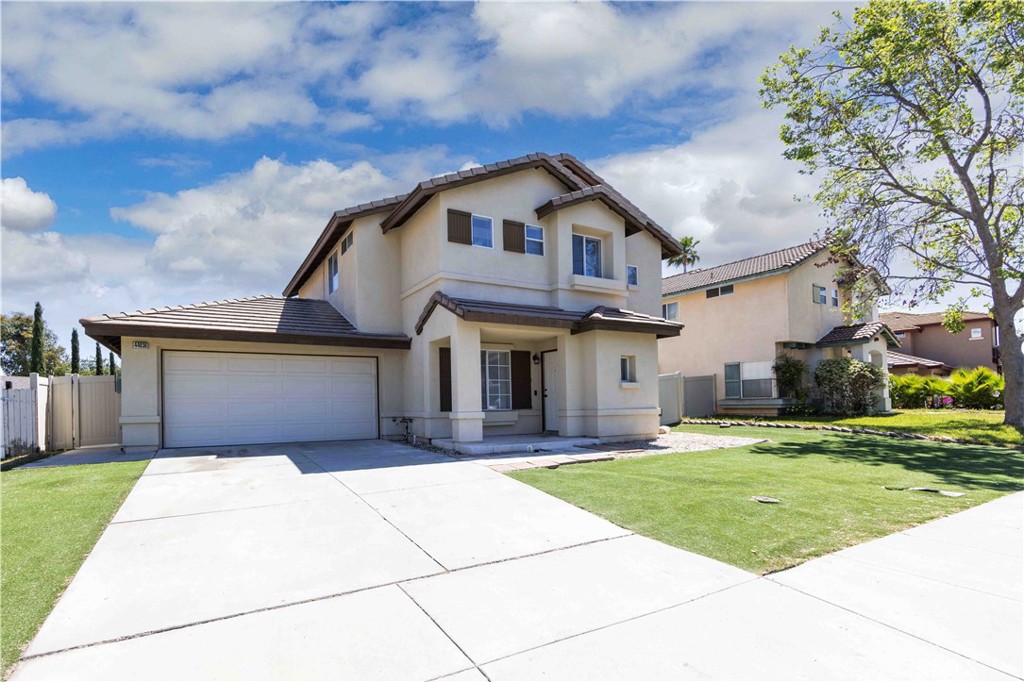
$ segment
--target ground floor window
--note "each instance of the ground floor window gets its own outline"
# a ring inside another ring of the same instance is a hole
[[[620,361],[620,380],[623,382],[636,382],[636,356],[629,355],[631,356],[621,356]]]
[[[484,410],[512,410],[512,400],[511,355],[510,351],[500,350],[481,350],[481,377],[482,405]]]
[[[724,368],[725,386],[725,398],[741,398],[741,367],[740,363],[727,363]]]

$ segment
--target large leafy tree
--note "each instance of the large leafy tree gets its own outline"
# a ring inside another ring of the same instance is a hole
[[[20,376],[27,376],[31,370],[31,350],[33,338],[34,315],[18,312],[0,315],[0,366],[5,374]],[[45,325],[45,318],[42,322],[42,374],[64,375],[69,368],[65,349],[59,345],[56,335]]]
[[[814,199],[823,207],[838,253],[877,266],[909,306],[946,297],[959,285],[970,286],[970,294],[951,307],[947,327],[963,328],[958,312],[974,296],[988,299],[1001,333],[1000,351],[1006,379],[1006,423],[1024,426],[1024,335],[1013,323],[1024,302],[1024,214],[1024,177],[1021,160],[1024,149],[1024,4],[1018,0],[874,0],[853,12],[851,25],[837,13],[834,25],[823,30],[813,47],[793,47],[762,75],[762,103],[785,111],[781,135],[787,158],[801,162],[809,173],[820,173],[820,188]],[[900,273],[901,262],[913,267]]]

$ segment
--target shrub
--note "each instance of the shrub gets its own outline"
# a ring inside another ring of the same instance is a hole
[[[803,378],[806,371],[806,364],[802,361],[787,354],[783,353],[778,355],[772,367],[776,380],[780,396],[795,398],[799,402],[803,402],[806,398],[806,392],[803,385]]]
[[[1005,386],[1004,378],[987,367],[978,367],[972,370],[964,369],[958,369],[951,375],[949,385],[949,393],[957,407],[972,409],[995,409],[1001,407],[1003,403],[1003,394]]]
[[[901,409],[910,409],[930,407],[934,404],[934,398],[949,395],[950,387],[949,382],[938,377],[908,374],[903,376],[890,375],[890,396],[894,407]]]
[[[872,392],[882,385],[882,371],[872,364],[849,358],[834,358],[820,361],[814,371],[814,380],[827,411],[838,414],[866,414],[874,408],[876,397]]]

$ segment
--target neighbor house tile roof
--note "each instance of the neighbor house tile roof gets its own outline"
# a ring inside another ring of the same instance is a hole
[[[788,270],[818,253],[827,247],[825,241],[813,241],[705,269],[696,270],[667,277],[662,280],[662,292],[663,296],[686,292],[738,280],[751,278]]]
[[[415,331],[419,335],[437,306],[446,309],[464,320],[505,324],[512,324],[570,329],[574,334],[598,329],[654,333],[660,337],[677,336],[683,325],[657,317],[622,309],[600,306],[587,311],[572,311],[550,306],[540,306],[452,297],[438,291],[428,301],[416,324]]]
[[[835,327],[817,341],[817,346],[832,346],[855,345],[869,342],[877,335],[885,336],[889,347],[898,348],[900,344],[892,331],[882,321],[840,326]]]
[[[520,157],[475,167],[421,181],[409,193],[359,205],[336,212],[285,288],[284,296],[294,296],[319,264],[333,248],[354,219],[377,213],[387,212],[381,223],[383,232],[398,228],[433,196],[439,192],[507,174],[535,168],[542,168],[561,181],[568,191],[537,208],[539,218],[541,208],[548,212],[582,201],[599,200],[626,220],[628,235],[641,230],[648,232],[661,243],[663,257],[678,254],[680,247],[678,242],[671,234],[572,155],[566,154],[551,155],[544,153],[533,153]]]
[[[944,313],[940,312],[928,313],[913,313],[898,311],[880,313],[879,318],[895,331],[909,331],[918,329],[923,326],[936,325],[942,324],[944,320]],[[991,320],[990,316],[985,313],[965,311],[963,315],[964,321]]]
[[[918,366],[930,368],[943,368],[951,371],[953,368],[940,361],[933,360],[891,351],[887,351],[887,362],[890,367],[895,367]]]
[[[80,322],[88,335],[120,354],[120,337],[127,336],[282,343],[408,348],[411,340],[402,335],[360,333],[351,322],[326,301],[312,299],[284,298],[266,295],[196,304],[164,307],[83,318]]]

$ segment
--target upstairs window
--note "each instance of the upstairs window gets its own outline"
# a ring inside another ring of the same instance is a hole
[[[633,265],[626,265],[627,279],[627,284],[629,285],[638,286],[638,270],[637,266]]]
[[[338,255],[335,251],[328,259],[328,293],[334,293],[339,287],[339,276]]]
[[[670,302],[662,305],[662,317],[667,320],[678,321],[679,317],[678,308],[678,302]]]
[[[341,242],[341,249],[340,251],[343,256],[352,246],[353,244],[353,233],[350,231]]]
[[[492,219],[488,217],[480,216],[474,214],[472,217],[472,245],[488,248],[493,248],[493,223]]]
[[[734,285],[731,284],[706,290],[706,298],[708,299],[731,294],[734,292]]]
[[[979,327],[975,327],[970,329],[970,340],[983,340],[983,329]]]
[[[573,274],[599,278],[602,277],[602,239],[585,235],[572,234],[573,252]]]
[[[831,303],[832,307],[839,307],[839,294],[837,289],[832,289]]]
[[[827,288],[817,285],[812,285],[812,295],[814,303],[823,305],[827,305],[828,301],[827,296]]]
[[[544,228],[539,226],[531,225],[525,225],[525,252],[528,254],[544,256]]]

